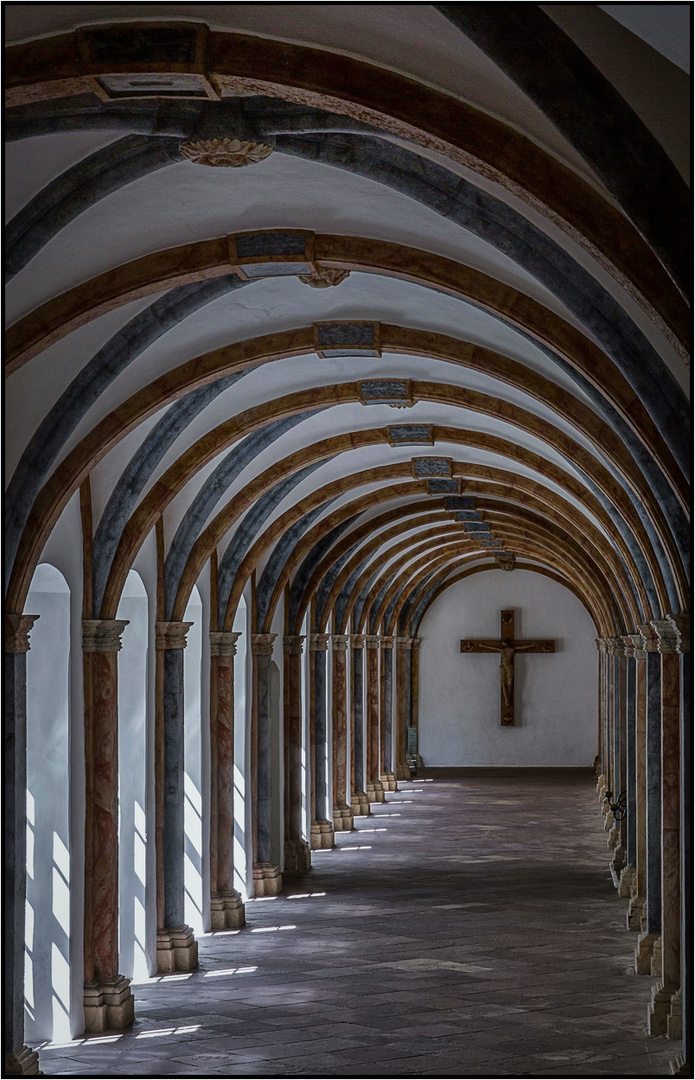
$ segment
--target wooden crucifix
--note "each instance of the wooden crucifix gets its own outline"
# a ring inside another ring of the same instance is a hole
[[[550,653],[555,652],[555,642],[551,639],[529,640],[516,640],[514,624],[515,618],[514,609],[501,610],[500,639],[462,639],[459,647],[462,653],[489,651],[500,652],[501,726],[514,726],[514,661],[515,653],[521,651],[527,652]]]

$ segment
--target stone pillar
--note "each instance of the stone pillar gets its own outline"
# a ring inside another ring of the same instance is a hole
[[[598,797],[602,812],[606,811],[605,793],[609,789],[608,780],[609,771],[607,750],[608,742],[607,735],[608,719],[607,680],[607,663],[606,638],[596,638],[596,643],[599,654],[599,741],[597,787]]]
[[[198,946],[192,930],[185,922],[185,884],[184,877],[185,855],[184,802],[184,654],[187,633],[193,623],[158,621],[155,626],[157,677],[155,788],[156,786],[158,898],[157,969],[161,973],[194,970],[198,965]]]
[[[692,831],[692,773],[693,751],[692,728],[692,680],[690,638],[690,621],[687,615],[670,616],[668,620],[674,627],[680,660],[681,703],[680,720],[681,754],[680,760],[681,814],[680,820],[681,878],[681,895],[682,901],[689,897],[689,884],[693,882]],[[688,902],[681,902],[681,990],[673,995],[666,1033],[672,1038],[677,1038],[679,1026],[683,1051],[670,1065],[671,1074],[687,1076],[691,1073],[692,984],[688,976],[693,955],[693,931],[692,908]]]
[[[410,726],[408,732],[408,739],[407,752],[408,758],[414,758],[418,766],[422,764],[419,754],[418,732],[419,726],[419,682],[420,660],[420,649],[421,639],[416,637],[411,639],[410,664]]]
[[[622,640],[625,648],[625,749],[626,769],[625,864],[620,874],[618,885],[619,896],[626,898],[630,898],[635,877],[636,857],[636,765],[635,742],[636,698],[636,675],[634,653],[634,644],[630,636],[623,636]]]
[[[365,635],[366,653],[366,702],[367,712],[366,725],[367,747],[367,767],[366,792],[369,802],[384,802],[384,786],[380,778],[380,750],[379,705],[380,692],[379,681],[379,637],[375,635]]]
[[[134,1002],[129,981],[118,972],[118,703],[118,652],[121,647],[121,634],[128,623],[124,620],[83,620],[84,721],[86,781],[85,834],[85,868],[84,947],[85,984],[84,997],[85,1031],[92,1032],[125,1028],[134,1021]]]
[[[291,877],[299,877],[311,871],[311,857],[309,844],[303,836],[302,823],[302,656],[305,635],[286,635],[283,639],[284,665],[283,696],[284,740],[284,778],[285,816],[284,839],[284,874]]]
[[[409,672],[412,638],[400,636],[395,638],[396,652],[396,775],[398,780],[406,780],[410,778],[410,770],[407,763],[407,735],[409,723],[409,708],[410,700]]]
[[[271,860],[271,778],[270,755],[271,726],[270,705],[271,668],[273,644],[277,634],[251,634],[252,669],[252,704],[251,759],[252,788],[253,878],[255,897],[279,895],[282,887],[280,867]]]
[[[323,633],[312,633],[309,640],[310,658],[310,723],[312,779],[312,818],[310,843],[312,850],[328,849],[334,846],[334,824],[327,818],[327,796],[328,792],[327,771],[326,660],[326,652],[331,635]]]
[[[646,897],[646,802],[647,788],[646,763],[646,653],[642,646],[642,637],[638,633],[625,637],[626,653],[634,659],[634,848],[634,871],[631,881],[627,881],[630,887],[627,921],[628,930],[641,931]]]
[[[242,927],[245,923],[245,909],[239,893],[234,888],[234,660],[239,633],[212,631],[210,635],[211,672],[210,677],[210,718],[211,722],[210,755],[211,788],[210,793],[210,858],[211,924],[212,930]]]
[[[608,638],[611,661],[612,735],[612,765],[611,776],[613,783],[613,805],[617,804],[620,797],[626,795],[626,672],[625,645],[622,637]],[[610,865],[611,874],[616,888],[619,888],[620,878],[626,859],[626,816],[620,812],[617,817],[613,814],[613,821],[609,832],[608,845],[614,852]]]
[[[347,676],[347,649],[350,635],[331,635],[332,657],[332,685],[331,689],[332,707],[333,791],[333,822],[335,831],[351,831],[354,827],[353,813],[347,801],[348,787]]]
[[[351,806],[353,817],[359,815],[368,815],[370,811],[369,801],[365,789],[365,733],[364,710],[364,651],[365,637],[361,634],[350,634],[351,653],[351,687],[350,700],[351,716],[350,720],[351,738]]]
[[[661,922],[661,676],[657,634],[649,623],[638,627],[646,657],[646,715],[645,719],[646,737],[645,760],[646,788],[645,899],[642,927],[636,950],[635,966],[637,974],[652,974],[652,964],[654,960],[654,974],[660,974],[660,962],[659,957]]]
[[[680,989],[681,916],[680,832],[680,663],[676,630],[672,620],[653,620],[651,624],[658,636],[658,646],[661,659],[661,723],[662,743],[661,768],[661,970],[653,973],[661,976],[660,980],[652,989],[652,998],[648,1012],[649,1034],[655,1036],[667,1033],[672,1000]],[[679,1029],[674,1033],[680,1038],[680,1014],[674,1024]]]
[[[5,1076],[40,1076],[38,1054],[24,1044],[24,975],[26,876],[26,654],[29,648],[29,634],[39,615],[5,615],[5,649],[3,747],[3,788],[4,796],[3,819],[3,927],[5,943],[3,961],[3,1035]]]
[[[394,740],[393,723],[393,650],[394,640],[392,636],[384,635],[379,638],[381,653],[380,676],[380,731],[381,735],[380,748],[380,779],[385,791],[397,791],[397,780],[393,765],[393,744]]]

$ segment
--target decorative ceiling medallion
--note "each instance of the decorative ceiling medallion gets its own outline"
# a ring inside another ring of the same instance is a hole
[[[298,275],[300,281],[312,287],[321,289],[339,285],[343,281],[350,276],[350,271],[326,267],[317,267],[311,274],[305,275]]]
[[[513,571],[515,568],[515,556],[513,553],[505,551],[498,552],[495,552],[495,558],[499,568],[504,571]]]
[[[245,141],[234,139],[210,139],[182,144],[180,148],[182,155],[189,160],[196,164],[217,167],[242,167],[260,162],[273,153],[274,148],[268,144]]]

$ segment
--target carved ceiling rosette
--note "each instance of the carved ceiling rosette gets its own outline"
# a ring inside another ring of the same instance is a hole
[[[257,163],[263,160],[273,153],[274,148],[267,144],[241,140],[234,138],[212,139],[183,143],[180,148],[183,156],[195,164],[217,167],[242,167]]]

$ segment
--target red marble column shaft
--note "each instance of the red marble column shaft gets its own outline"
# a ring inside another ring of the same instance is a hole
[[[85,859],[84,962],[86,983],[105,983],[118,978],[118,706],[118,652],[121,646],[120,635],[127,622],[90,620],[84,623],[83,644],[86,797]]]
[[[636,655],[636,723],[635,740],[636,762],[636,799],[637,829],[636,860],[636,886],[638,896],[644,898],[646,894],[646,723],[646,654],[641,649]]]
[[[300,635],[284,637],[284,749],[285,771],[285,840],[302,840],[302,686],[301,671],[304,636]]]
[[[347,669],[346,671],[348,635],[332,635],[332,730],[333,752],[333,800],[335,805],[340,807],[349,806],[349,794],[347,784]]]
[[[233,855],[234,831],[234,660],[239,633],[212,632],[210,636],[211,648],[211,675],[210,692],[211,714],[211,777],[210,868],[212,893],[233,891],[234,862]]]
[[[379,720],[379,699],[380,695],[379,676],[379,649],[378,638],[374,635],[368,635],[365,640],[366,646],[366,718],[367,740],[367,781],[380,783],[380,743]]]
[[[395,682],[396,704],[396,771],[399,779],[405,778],[407,745],[408,707],[408,654],[411,649],[411,638],[397,637],[395,641],[396,647],[396,663]]]
[[[680,986],[681,883],[680,878],[680,658],[676,650],[675,635],[671,629],[666,632],[660,620],[653,624],[660,636],[659,649],[661,654],[662,754],[662,977],[665,989],[674,990]]]

